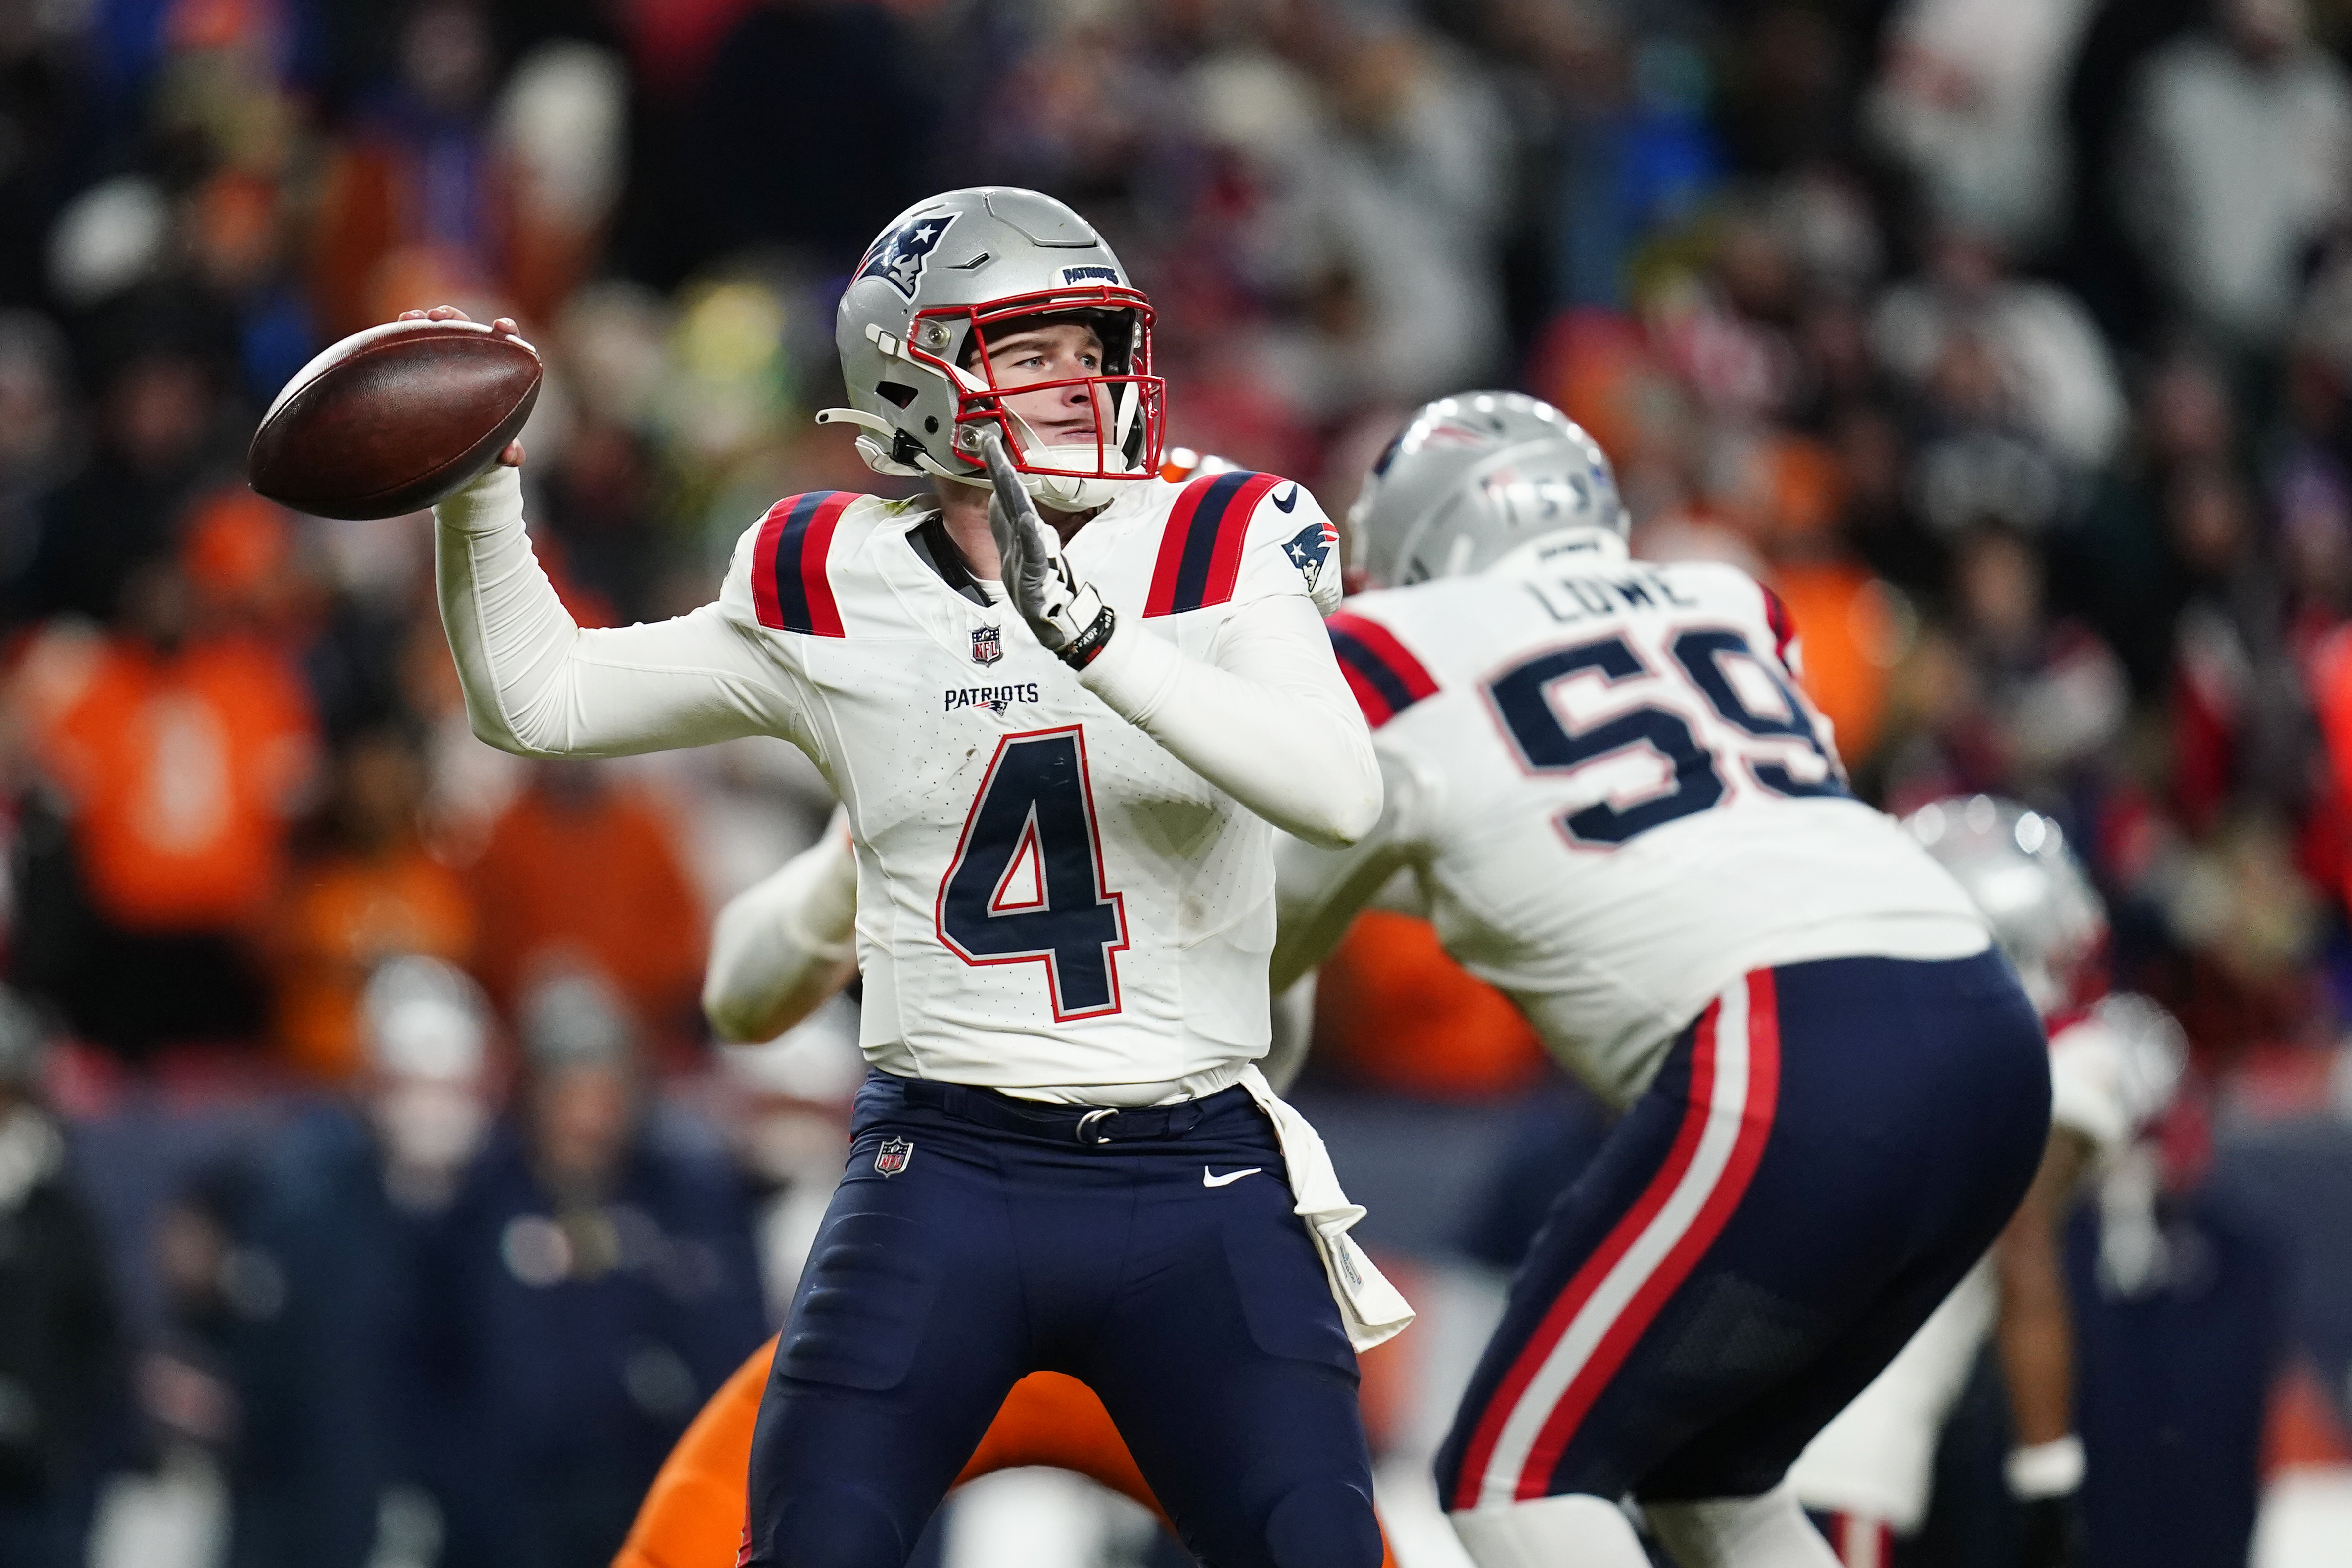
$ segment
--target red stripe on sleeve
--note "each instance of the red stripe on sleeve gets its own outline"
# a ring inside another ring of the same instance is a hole
[[[1393,717],[1396,710],[1384,695],[1356,669],[1352,664],[1342,659],[1340,667],[1344,680],[1357,701],[1369,727],[1377,730]]]
[[[858,497],[856,492],[837,492],[818,507],[806,530],[799,564],[813,633],[840,638],[845,635],[827,571],[830,546],[841,515]]]
[[[1764,598],[1767,623],[1774,637],[1776,656],[1786,668],[1789,665],[1789,651],[1799,634],[1792,616],[1780,597],[1768,586],[1759,584],[1759,587]]]
[[[783,620],[775,588],[776,557],[784,522],[798,496],[788,496],[775,502],[762,518],[756,539],[751,584],[758,624],[772,629],[782,629]]]
[[[1213,605],[1229,602],[1235,589],[1248,530],[1255,513],[1262,500],[1277,485],[1286,482],[1277,476],[1261,473],[1249,479],[1232,496],[1219,521],[1219,532],[1202,605]]]
[[[1182,489],[1165,525],[1144,614],[1148,616],[1163,616],[1173,613],[1174,600],[1193,519],[1203,496],[1220,476],[1213,473],[1195,477]]]
[[[1423,665],[1385,626],[1360,615],[1342,610],[1326,618],[1327,628],[1350,637],[1378,661],[1388,676],[1402,688],[1408,702],[1389,704],[1391,712],[1436,694],[1440,687]],[[1351,687],[1358,677],[1351,671],[1349,677]]]

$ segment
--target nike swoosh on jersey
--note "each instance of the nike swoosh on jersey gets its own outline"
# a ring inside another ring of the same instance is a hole
[[[1273,504],[1281,511],[1286,514],[1294,510],[1298,498],[1299,488],[1295,482],[1288,487],[1287,497],[1278,494],[1272,497]]]
[[[1233,1172],[1222,1176],[1213,1175],[1208,1167],[1203,1166],[1203,1186],[1213,1188],[1226,1185],[1250,1174],[1262,1173],[1263,1167],[1253,1167]]]

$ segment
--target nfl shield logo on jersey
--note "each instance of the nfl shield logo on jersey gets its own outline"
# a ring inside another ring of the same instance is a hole
[[[977,665],[992,666],[1003,657],[1000,627],[992,626],[976,628],[971,633],[971,658]]]
[[[880,1146],[875,1160],[876,1171],[886,1177],[897,1174],[907,1167],[912,1152],[912,1142],[903,1139],[889,1139]]]

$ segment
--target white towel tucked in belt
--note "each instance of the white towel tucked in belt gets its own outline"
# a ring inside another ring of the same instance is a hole
[[[1408,1326],[1416,1315],[1404,1298],[1347,1233],[1367,1212],[1347,1199],[1320,1136],[1302,1115],[1276,1095],[1255,1063],[1244,1068],[1241,1082],[1274,1123],[1286,1163],[1297,1214],[1304,1219],[1319,1256],[1351,1346],[1360,1352],[1385,1342]]]

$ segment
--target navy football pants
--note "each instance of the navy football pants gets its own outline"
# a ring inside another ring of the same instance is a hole
[[[1570,1492],[1665,1501],[1759,1495],[1776,1486],[1804,1445],[1881,1370],[1997,1236],[2030,1185],[2046,1141],[2051,1083],[2042,1027],[2004,960],[1992,952],[1948,963],[1845,958],[1755,972],[1727,989],[1676,1040],[1655,1079],[1605,1139],[1592,1163],[1558,1201],[1514,1279],[1504,1319],[1484,1354],[1438,1460],[1438,1485],[1448,1509],[1490,1507]]]
[[[847,1173],[828,1211],[781,1342],[751,1448],[747,1563],[762,1568],[898,1568],[1014,1383],[1035,1369],[1076,1375],[1099,1394],[1153,1490],[1197,1559],[1213,1568],[1377,1568],[1382,1553],[1356,1394],[1357,1364],[1288,1186],[1271,1124],[1240,1088],[1183,1105],[1097,1119],[1080,1143],[1077,1110],[1026,1106],[990,1091],[871,1074],[857,1099]]]

